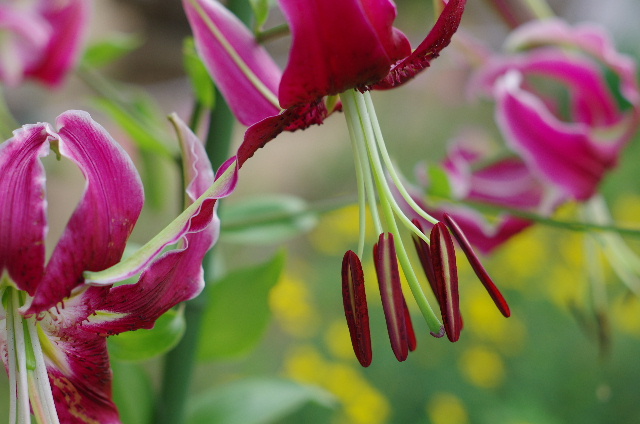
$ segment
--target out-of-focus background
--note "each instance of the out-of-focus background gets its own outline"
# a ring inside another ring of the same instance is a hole
[[[454,344],[431,337],[415,306],[411,305],[419,346],[405,363],[398,363],[392,354],[374,280],[368,282],[374,358],[371,368],[362,369],[353,355],[341,305],[340,268],[342,254],[357,244],[357,210],[349,206],[325,213],[308,233],[283,243],[287,251],[284,273],[267,297],[272,319],[258,345],[239,355],[201,362],[192,391],[194,397],[215,387],[250,378],[282,377],[319,387],[333,396],[333,403],[308,403],[276,422],[287,423],[339,423],[360,424],[394,423],[473,424],[640,423],[640,361],[640,302],[625,291],[610,269],[605,269],[608,293],[607,340],[603,341],[588,307],[590,296],[583,253],[584,234],[538,225],[513,238],[484,262],[510,303],[513,317],[503,319],[466,264],[461,263],[461,301],[464,324],[461,340]],[[373,94],[386,141],[401,170],[410,177],[418,161],[436,162],[443,158],[447,142],[465,128],[481,126],[494,133],[491,104],[468,102],[465,93],[466,70],[461,67],[453,44],[429,69],[403,88]],[[96,2],[91,37],[94,41],[118,32],[138,35],[141,46],[105,70],[109,77],[149,92],[165,114],[175,111],[186,119],[191,110],[192,95],[182,67],[182,40],[191,33],[178,0],[103,0]],[[297,133],[285,133],[261,151],[243,170],[238,191],[226,202],[233,204],[251,196],[278,194],[301,197],[314,206],[355,198],[355,180],[346,124],[338,113],[321,125]],[[125,134],[95,107],[89,88],[74,75],[60,91],[47,91],[35,84],[7,91],[8,100],[21,122],[49,121],[66,109],[87,109],[139,160],[139,156]],[[594,21],[609,29],[620,51],[640,58],[639,2],[635,0],[557,0],[550,3],[555,12],[569,22]],[[620,225],[637,227],[640,217],[637,159],[640,153],[637,138],[628,148],[619,168],[606,179],[603,190]],[[164,181],[160,195],[146,208],[134,235],[134,242],[143,243],[180,211],[178,174],[169,161],[158,159],[157,163],[143,165]],[[82,191],[83,182],[79,172],[69,165],[48,157],[48,195],[52,246]],[[461,29],[497,50],[509,31],[485,0],[469,0]],[[277,244],[248,245],[223,237],[217,248],[226,270],[267,261],[281,246]],[[434,18],[430,0],[396,0],[399,14],[397,24],[415,44],[425,36]],[[144,369],[157,385],[161,359],[154,359],[137,364],[115,362],[115,370]],[[239,318],[257,313],[250,293],[240,294],[230,309]],[[282,66],[286,62],[287,39],[266,45]],[[235,141],[239,144],[244,128],[236,126]],[[559,212],[570,217],[571,206]],[[640,247],[638,240],[628,240],[633,247]],[[363,264],[371,272],[370,259]],[[172,137],[168,124],[163,130]]]

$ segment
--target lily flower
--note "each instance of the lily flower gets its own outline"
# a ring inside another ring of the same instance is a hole
[[[32,412],[40,423],[119,423],[118,412],[111,395],[111,374],[106,342],[107,336],[143,328],[152,328],[156,319],[178,303],[195,297],[203,287],[202,258],[217,238],[219,224],[214,207],[216,199],[228,195],[234,188],[237,176],[235,157],[224,164],[215,180],[202,145],[177,118],[172,119],[178,131],[183,152],[188,204],[184,212],[136,253],[122,261],[125,245],[143,206],[143,186],[130,158],[108,133],[85,112],[67,111],[57,118],[56,129],[46,123],[26,125],[0,146],[0,298],[0,351],[9,375],[11,400],[8,423],[29,423]],[[85,191],[49,259],[45,260],[45,240],[47,225],[44,169],[40,159],[51,151],[69,159],[79,167],[86,180]],[[138,283],[113,284],[139,274]]]
[[[427,204],[425,197],[434,190],[426,172],[426,165],[422,164],[416,168],[417,185],[404,183],[416,203],[440,220],[444,220],[445,213],[453,217],[460,226],[472,245],[482,253],[488,255],[515,235],[532,225],[532,221],[516,216],[511,213],[501,213],[494,219],[489,220],[472,205],[481,204],[516,211],[529,212],[545,216],[549,215],[562,203],[568,199],[551,188],[533,174],[531,170],[518,155],[496,155],[486,137],[476,129],[472,131],[466,131],[452,141],[448,147],[448,154],[439,166],[446,177],[448,195],[449,199]],[[418,221],[422,228],[430,229],[433,225],[416,214],[396,192],[396,197],[407,214],[413,219]]]
[[[0,43],[0,80],[7,85],[14,86],[19,84],[26,78],[35,79],[50,87],[60,86],[69,71],[74,67],[79,57],[88,28],[91,5],[90,0],[72,0],[52,1],[48,0],[28,1],[19,0],[0,4],[0,31],[2,35]]]
[[[409,315],[399,281],[399,263],[432,334],[442,336],[443,326],[434,313],[415,274],[400,235],[398,222],[428,243],[430,239],[418,229],[401,209],[392,192],[397,191],[416,213],[434,225],[439,221],[417,205],[403,187],[387,151],[369,91],[375,89],[389,89],[402,85],[426,68],[450,42],[460,23],[466,0],[449,0],[444,6],[432,29],[413,52],[407,37],[393,26],[397,10],[392,0],[313,0],[302,3],[295,0],[278,0],[292,33],[293,39],[287,67],[282,73],[244,25],[215,0],[182,0],[194,34],[197,48],[212,77],[241,123],[249,126],[238,152],[239,167],[259,149],[283,131],[293,131],[322,123],[329,114],[340,109],[344,111],[353,148],[360,205],[360,234],[357,251],[348,251],[343,258],[342,277],[345,312],[355,353],[363,367],[371,363],[370,335],[360,259],[363,255],[366,209],[371,212],[375,229],[380,238],[373,251],[380,291],[392,348],[398,360],[403,361],[415,345]],[[456,272],[450,266],[441,272]]]
[[[466,0],[449,0],[432,29],[422,43],[413,52],[406,36],[392,24],[396,16],[396,9],[392,0],[376,0],[370,3],[359,0],[342,0],[312,1],[302,4],[294,0],[278,0],[293,35],[293,41],[286,69],[282,72],[246,26],[216,0],[183,0],[183,5],[191,26],[200,56],[235,115],[241,123],[250,127],[238,152],[240,166],[259,149],[283,131],[293,131],[322,123],[327,115],[339,108],[333,96],[356,91],[394,88],[407,82],[430,64],[450,42],[460,23]]]
[[[596,193],[599,184],[608,171],[615,167],[620,153],[636,131],[640,120],[640,93],[637,85],[635,64],[631,58],[617,52],[610,38],[601,28],[588,24],[572,27],[557,18],[524,24],[513,32],[506,42],[507,53],[490,57],[477,74],[472,84],[472,91],[494,98],[496,105],[496,120],[507,143],[516,151],[539,178],[556,187],[561,193],[578,201],[586,201]],[[565,92],[568,96],[557,96]]]

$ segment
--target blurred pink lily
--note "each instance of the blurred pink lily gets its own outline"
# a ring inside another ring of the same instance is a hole
[[[426,205],[423,198],[430,189],[430,184],[422,166],[418,168],[418,179],[421,187],[411,187],[411,196],[435,217],[442,221],[444,213],[451,215],[460,226],[472,245],[485,254],[489,254],[509,239],[532,224],[531,221],[505,213],[501,214],[494,220],[490,221],[471,206],[460,203],[466,201],[545,215],[549,214],[566,199],[547,187],[542,181],[533,174],[525,162],[518,156],[508,156],[489,162],[491,152],[484,138],[476,130],[461,135],[450,144],[447,157],[441,164],[447,178],[453,202],[443,201],[434,206]],[[432,225],[404,205],[408,215],[419,221],[424,228],[430,229]]]
[[[215,179],[201,144],[182,122],[174,118],[184,156],[185,181],[191,182],[187,188],[188,205],[184,212],[136,253],[122,261],[125,245],[142,208],[143,190],[139,175],[123,149],[86,112],[68,111],[57,118],[57,130],[45,123],[25,126],[0,146],[0,274],[1,310],[0,351],[9,375],[11,396],[10,423],[30,423],[30,412],[42,423],[119,423],[118,413],[111,397],[111,373],[106,345],[106,336],[143,328],[152,328],[156,319],[178,303],[195,297],[203,287],[202,258],[217,238],[219,225],[214,206],[218,198],[228,195],[235,187],[237,175],[235,157],[224,164]],[[86,179],[85,192],[48,261],[45,261],[45,237],[47,228],[44,168],[39,160],[52,150],[78,164]],[[140,273],[137,284],[112,285]],[[175,244],[174,248],[162,253],[163,249]]]
[[[61,84],[67,74],[75,65],[79,57],[88,28],[91,5],[90,0],[64,0],[60,1],[40,0],[34,2],[19,0],[0,4],[0,33],[2,37],[0,44],[0,80],[11,86],[19,85],[26,78],[35,79],[48,86],[55,87]]]
[[[408,39],[393,25],[397,10],[391,0],[332,0],[299,2],[292,0],[278,0],[293,34],[293,42],[287,66],[283,74],[267,53],[256,41],[251,31],[216,0],[182,0],[191,25],[199,53],[217,85],[240,122],[250,127],[238,152],[240,166],[260,148],[283,131],[293,131],[321,123],[337,107],[335,100],[326,103],[324,97],[337,95],[351,90],[386,89],[402,85],[428,66],[449,43],[460,22],[466,0],[450,0],[426,38],[412,53]]]
[[[572,27],[557,19],[527,23],[513,32],[506,43],[510,53],[491,57],[476,75],[471,88],[495,99],[497,122],[506,140],[540,178],[554,186],[563,194],[579,201],[586,201],[596,192],[599,183],[609,170],[615,167],[620,153],[637,129],[640,117],[640,96],[636,80],[636,69],[632,59],[617,52],[607,34],[598,27],[587,25]],[[565,106],[557,95],[560,91],[568,94],[569,104]],[[543,80],[548,84],[553,84],[555,97],[542,84]]]

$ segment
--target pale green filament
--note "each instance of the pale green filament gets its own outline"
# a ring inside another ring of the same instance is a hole
[[[442,325],[434,313],[424,293],[412,267],[407,253],[399,233],[399,229],[395,220],[396,215],[411,231],[419,233],[422,238],[428,240],[425,235],[418,231],[408,218],[403,214],[401,209],[395,200],[386,179],[385,170],[379,156],[380,154],[378,144],[383,143],[381,135],[377,137],[374,129],[378,124],[372,122],[376,116],[370,114],[364,96],[357,91],[352,90],[341,94],[344,110],[350,130],[357,157],[361,166],[361,170],[364,174],[365,185],[367,189],[366,196],[373,214],[377,209],[375,202],[375,195],[377,191],[385,226],[394,236],[397,256],[413,295],[431,331],[435,333],[440,332]],[[382,227],[375,226],[379,234],[383,232]],[[372,176],[375,183],[375,192],[371,180]]]
[[[423,218],[435,225],[439,221],[431,216],[418,205],[409,194],[400,179],[386,148],[383,137],[375,111],[371,97],[370,92],[365,92],[363,95],[366,103],[367,111],[371,117],[371,121],[379,150],[387,170],[395,185],[403,198],[413,210]],[[415,228],[414,232],[418,235],[423,234],[412,224],[409,226]]]

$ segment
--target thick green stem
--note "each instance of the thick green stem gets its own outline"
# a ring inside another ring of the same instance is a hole
[[[202,318],[208,302],[208,292],[205,285],[205,290],[196,298],[186,303],[185,308],[186,332],[180,343],[166,355],[162,386],[156,409],[155,424],[184,424],[186,420],[186,408],[190,393],[190,387],[196,363]],[[230,149],[232,132],[235,120],[224,99],[216,91],[215,109],[211,111],[208,133],[206,143],[206,151],[215,170],[228,158]],[[226,6],[246,23],[251,18],[251,9],[247,0],[230,0]],[[212,273],[213,263],[213,251],[209,251],[203,263],[204,273],[206,281]]]

